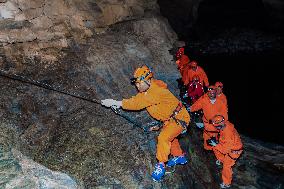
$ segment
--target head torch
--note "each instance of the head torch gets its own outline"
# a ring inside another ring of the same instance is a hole
[[[130,79],[131,85],[135,85],[135,84],[137,80],[137,78],[132,78]]]
[[[214,89],[215,88],[210,88],[209,86],[208,91],[213,91]]]

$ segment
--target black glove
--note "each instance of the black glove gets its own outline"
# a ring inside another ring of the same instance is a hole
[[[213,124],[213,121],[211,119],[207,122],[210,124]]]

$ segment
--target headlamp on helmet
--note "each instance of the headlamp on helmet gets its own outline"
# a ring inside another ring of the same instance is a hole
[[[141,67],[136,69],[134,73],[134,78],[129,79],[131,80],[131,84],[139,83],[143,81],[147,81],[151,79],[153,77],[153,73],[152,72],[148,66],[145,65]]]
[[[215,91],[216,87],[211,85],[211,86],[208,87],[208,91]]]
[[[180,48],[179,48],[176,54],[176,58],[179,59],[183,54],[184,56],[184,48],[182,47]]]
[[[197,67],[197,62],[193,60],[193,61],[190,62],[190,66],[193,68]]]
[[[137,78],[132,78],[130,79],[131,85],[135,85]]]

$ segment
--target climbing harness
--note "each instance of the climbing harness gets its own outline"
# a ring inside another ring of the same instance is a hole
[[[183,106],[182,102],[179,102],[177,106],[170,117],[170,119],[172,118],[178,125],[182,126],[183,129],[182,134],[186,133],[187,129],[187,123],[185,121],[177,119],[176,116],[181,110],[182,110]]]

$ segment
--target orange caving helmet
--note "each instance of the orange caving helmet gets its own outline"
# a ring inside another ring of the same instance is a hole
[[[192,78],[193,81],[200,81],[200,79],[198,75],[194,75]]]
[[[223,88],[223,83],[218,81],[218,82],[215,83],[215,86],[218,87]]]
[[[143,66],[136,69],[134,73],[134,79],[133,77],[132,82],[136,83],[139,82],[150,80],[153,76],[153,74],[149,67],[145,65],[143,65]]]
[[[181,49],[180,47],[176,53],[176,58],[179,59],[183,54],[184,56],[184,49],[182,46]]]
[[[220,115],[216,115],[212,118],[212,122],[213,126],[219,126],[222,122],[223,124],[225,120],[224,116]]]
[[[190,63],[191,67],[196,67],[197,66],[197,62],[195,61],[191,61]]]

